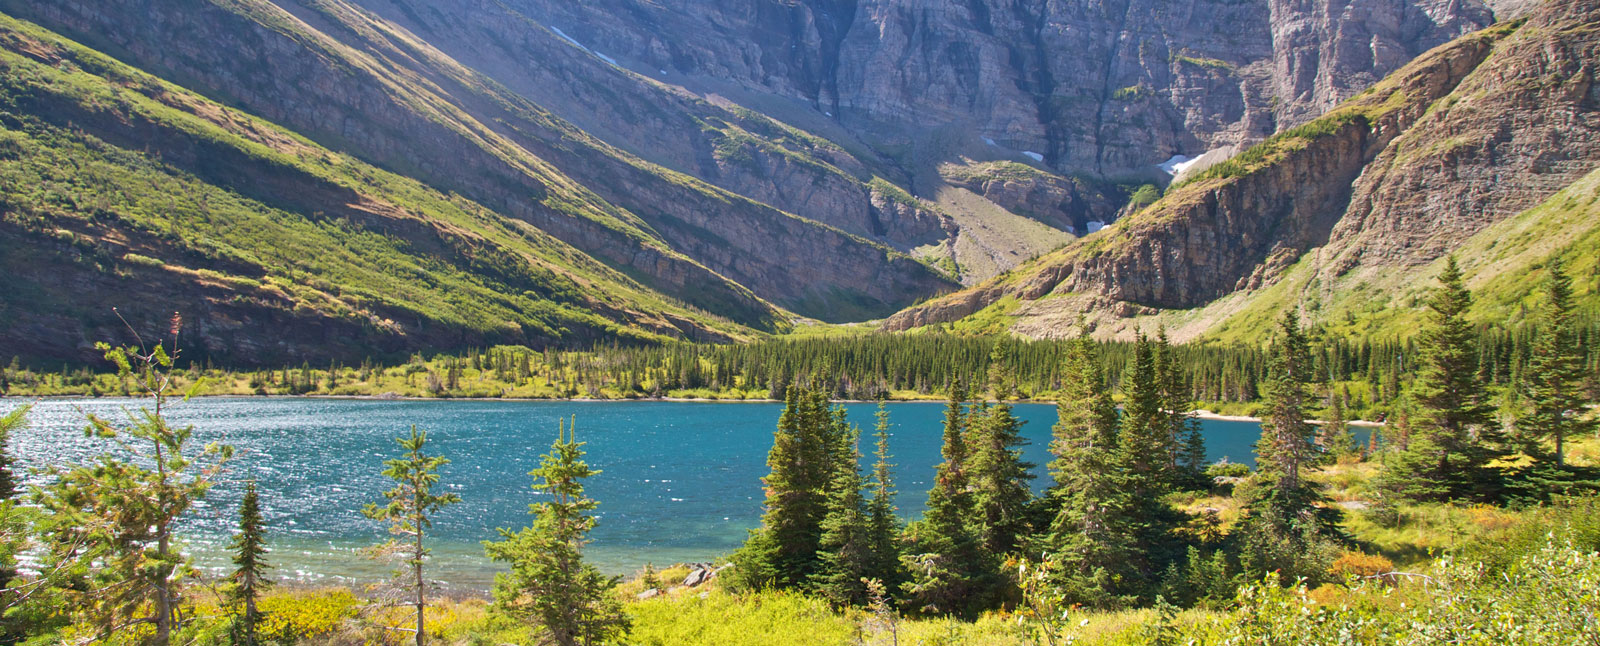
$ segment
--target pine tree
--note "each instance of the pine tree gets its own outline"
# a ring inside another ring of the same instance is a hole
[[[179,611],[189,580],[196,576],[190,558],[182,552],[175,529],[176,521],[206,494],[231,453],[231,447],[211,445],[199,454],[210,462],[202,466],[195,457],[186,454],[194,427],[173,427],[165,417],[172,391],[180,319],[174,314],[171,353],[160,343],[153,350],[97,344],[125,380],[131,379],[154,406],[140,409],[125,428],[90,414],[88,435],[113,441],[134,455],[126,459],[112,454],[100,455],[93,463],[66,470],[52,468],[53,482],[45,488],[38,502],[51,519],[45,524],[46,570],[68,573],[73,580],[60,585],[57,612],[78,616],[99,640],[145,625],[151,629],[147,644],[166,646],[186,621]]]
[[[910,577],[904,588],[915,607],[926,613],[971,616],[999,601],[1001,580],[998,557],[982,548],[974,521],[977,517],[968,474],[969,451],[966,434],[965,389],[959,381],[952,387],[945,418],[942,453],[945,461],[937,467],[935,482],[928,495],[927,510],[923,519],[908,526],[906,532],[907,553],[904,558]]]
[[[1594,431],[1595,420],[1585,419],[1585,355],[1573,322],[1571,280],[1565,273],[1558,259],[1552,259],[1548,265],[1549,276],[1546,286],[1546,300],[1536,339],[1531,349],[1531,361],[1523,376],[1523,389],[1530,411],[1516,423],[1523,435],[1536,441],[1551,440],[1554,445],[1553,461],[1558,468],[1566,466],[1565,447],[1567,439]]]
[[[864,579],[870,575],[874,560],[866,503],[861,494],[863,482],[858,465],[859,451],[852,448],[849,459],[840,463],[830,487],[818,550],[819,567],[812,577],[812,587],[838,607],[864,605],[868,600]]]
[[[1032,464],[1023,461],[1021,447],[1027,443],[1021,436],[1022,421],[1016,418],[1008,401],[1011,381],[1003,343],[998,343],[991,359],[991,386],[1000,402],[992,406],[986,406],[969,417],[969,441],[972,451],[968,470],[983,548],[993,554],[1006,554],[1017,550],[1026,536],[1031,533],[1027,517],[1033,494],[1028,482],[1033,479]]]
[[[1168,442],[1173,455],[1169,468],[1172,482],[1178,488],[1204,489],[1210,484],[1205,475],[1206,459],[1205,441],[1199,420],[1191,413],[1193,406],[1190,397],[1191,390],[1164,327],[1159,330],[1153,350],[1156,374],[1162,397],[1161,407],[1166,412],[1170,438]]]
[[[1325,421],[1321,429],[1319,442],[1327,453],[1328,457],[1335,462],[1347,459],[1357,454],[1359,450],[1347,419],[1343,400],[1337,396],[1332,398],[1332,403],[1329,409],[1329,419]]]
[[[239,531],[232,540],[234,571],[231,576],[232,585],[228,595],[233,605],[235,618],[230,632],[235,646],[255,646],[261,643],[258,629],[264,617],[258,608],[259,596],[273,585],[265,576],[269,566],[263,557],[267,554],[264,537],[264,524],[259,505],[259,499],[255,482],[251,481],[247,485],[239,510]]]
[[[868,542],[873,557],[865,578],[875,580],[887,590],[897,590],[904,580],[898,536],[901,528],[894,504],[895,489],[893,480],[889,449],[889,414],[885,405],[880,402],[876,416],[877,421],[875,435],[876,443],[870,488],[872,493],[867,505],[868,527]]]
[[[1138,573],[1132,566],[1148,559],[1137,553],[1143,546],[1131,538],[1136,529],[1129,515],[1133,508],[1117,438],[1117,413],[1089,341],[1085,337],[1068,348],[1062,367],[1063,386],[1057,402],[1058,422],[1053,428],[1051,451],[1054,457],[1048,468],[1056,484],[1051,494],[1058,498],[1057,511],[1044,538],[1043,550],[1057,566],[1052,575],[1067,601],[1101,609],[1129,605],[1138,595],[1135,585]]]
[[[1288,582],[1302,576],[1314,579],[1324,575],[1334,540],[1341,538],[1337,509],[1326,507],[1318,485],[1304,477],[1316,467],[1313,453],[1316,428],[1307,421],[1305,412],[1311,398],[1310,385],[1315,378],[1308,342],[1300,328],[1297,314],[1290,312],[1283,317],[1270,366],[1266,416],[1262,422],[1262,436],[1257,445],[1257,470],[1241,495],[1247,508],[1235,533],[1242,564],[1249,576],[1258,577],[1273,569],[1286,573]]]
[[[1499,439],[1490,422],[1492,408],[1483,385],[1477,378],[1475,336],[1464,315],[1472,302],[1454,258],[1450,257],[1440,277],[1441,285],[1430,301],[1429,325],[1419,336],[1419,369],[1413,395],[1419,413],[1403,453],[1392,459],[1385,473],[1387,489],[1411,500],[1437,500],[1463,498],[1488,499],[1495,494],[1497,476],[1487,465],[1496,456]]]
[[[1125,401],[1119,440],[1136,498],[1155,499],[1169,491],[1169,468],[1173,453],[1170,419],[1162,406],[1164,402],[1163,389],[1156,366],[1153,345],[1149,339],[1141,334],[1136,337],[1133,355],[1124,378]]]
[[[779,419],[768,461],[771,471],[764,481],[767,493],[761,527],[752,531],[748,540],[733,556],[735,585],[750,588],[788,588],[804,586],[819,569],[818,553],[829,490],[833,485],[839,444],[834,432],[835,420],[828,410],[826,394],[819,389],[791,386],[786,393],[786,405]]]
[[[534,523],[517,531],[500,529],[501,541],[484,543],[487,554],[492,560],[509,563],[512,570],[495,576],[493,612],[521,621],[536,622],[548,633],[549,642],[562,646],[607,643],[627,632],[630,622],[613,592],[619,578],[606,576],[582,558],[582,549],[597,521],[591,513],[599,503],[586,495],[582,481],[601,472],[586,465],[582,443],[575,440],[575,431],[561,425],[550,452],[543,456],[539,467],[528,473],[534,478],[533,489],[548,497],[548,501],[529,504]]]
[[[397,572],[396,580],[404,597],[400,603],[414,607],[415,629],[405,629],[413,633],[415,644],[421,646],[425,640],[425,616],[427,583],[424,577],[424,564],[431,551],[424,546],[425,533],[431,526],[431,516],[446,506],[460,502],[457,494],[436,494],[432,491],[439,481],[438,470],[450,461],[444,457],[425,455],[427,433],[412,425],[409,436],[397,438],[397,442],[405,451],[401,458],[386,460],[383,474],[397,483],[395,487],[383,493],[388,502],[383,507],[369,503],[362,512],[367,518],[389,522],[389,532],[398,537],[378,546],[381,553],[396,554],[404,558],[405,566],[410,568],[410,580],[406,580],[403,572]]]
[[[7,586],[17,576],[18,556],[26,544],[26,538],[30,524],[16,498],[17,490],[13,472],[13,460],[9,451],[11,433],[24,428],[31,405],[25,404],[0,417],[0,643],[18,643],[24,635],[22,622],[12,620],[5,612],[17,601]]]

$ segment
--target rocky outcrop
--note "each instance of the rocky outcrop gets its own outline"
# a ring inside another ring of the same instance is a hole
[[[892,149],[907,145],[934,127],[961,128],[1013,151],[1035,151],[1058,171],[1110,175],[1144,170],[1176,153],[1192,155],[1223,145],[1251,141],[1310,119],[1431,47],[1490,23],[1494,17],[1482,3],[1438,0],[1252,0],[1248,2],[1125,0],[1100,3],[1014,2],[925,3],[908,0],[808,0],[786,4],[748,0],[721,3],[617,1],[601,3],[519,0],[509,3],[537,21],[559,27],[587,46],[641,71],[668,70],[673,80],[709,79],[805,101],[864,139]]]
[[[965,294],[953,295],[896,315],[885,323],[889,329],[903,329],[971,314],[1009,294],[1030,302],[1052,294],[1086,294],[1099,297],[1083,301],[1106,310],[1106,301],[1157,308],[1192,308],[1234,292],[1259,288],[1311,248],[1325,245],[1350,200],[1351,186],[1394,143],[1481,65],[1508,29],[1495,29],[1467,36],[1429,52],[1378,85],[1323,118],[1284,133],[1202,173],[1136,215],[1099,234],[1032,264],[1013,276]]]
[[[1122,196],[1110,194],[1099,184],[1052,174],[1016,162],[991,162],[975,164],[947,164],[941,167],[941,176],[950,185],[964,188],[1014,213],[1040,221],[1055,228],[1080,234],[1087,233],[1092,221],[1103,225],[1113,220],[1107,214],[1116,212],[1123,200]]]
[[[1050,321],[1070,321],[1073,313],[1026,304],[1053,295],[1077,309],[1130,317],[1211,305],[1228,296],[1234,309],[1277,280],[1287,266],[1305,262],[1307,290],[1421,270],[1483,230],[1543,202],[1600,165],[1600,95],[1592,62],[1600,58],[1600,7],[1580,0],[1557,0],[1531,13],[1525,24],[1510,23],[1464,37],[1428,53],[1328,115],[1272,139],[1199,174],[1155,204],[1108,231],[1037,262],[1008,278],[898,314],[886,324],[896,330],[963,317],[1011,295],[1025,302],[1012,313],[1023,319],[1049,310]],[[1021,321],[1015,329],[1048,336],[1042,321]]]
[[[471,198],[506,215],[527,222],[631,274],[668,295],[748,325],[771,327],[775,315],[757,294],[801,313],[830,320],[886,314],[918,297],[950,288],[936,273],[881,246],[748,199],[742,199],[644,161],[596,140],[359,7],[336,1],[277,6],[263,2],[236,5],[184,0],[150,7],[134,2],[37,4],[8,2],[5,7],[79,36],[139,64],[297,130],[325,144]],[[781,262],[800,257],[817,271],[803,275]]]

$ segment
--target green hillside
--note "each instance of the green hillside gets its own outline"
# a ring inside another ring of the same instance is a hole
[[[113,307],[139,329],[159,329],[173,310],[211,323],[193,330],[206,355],[243,362],[367,354],[495,341],[541,345],[680,337],[722,339],[748,335],[749,330],[671,301],[532,226],[322,147],[269,123],[199,97],[25,22],[0,16],[0,176],[6,201],[0,225],[0,266],[10,278],[0,305],[14,333],[34,342],[24,358],[72,356],[93,339],[126,336]]]

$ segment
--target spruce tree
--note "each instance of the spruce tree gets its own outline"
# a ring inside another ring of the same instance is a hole
[[[1404,450],[1390,461],[1384,478],[1389,491],[1413,500],[1488,499],[1495,495],[1497,476],[1487,464],[1498,455],[1499,439],[1489,420],[1493,409],[1483,385],[1477,378],[1475,336],[1464,315],[1472,302],[1454,258],[1450,257],[1439,279],[1442,283],[1429,302],[1429,323],[1419,337],[1419,368],[1413,392],[1418,414]]]
[[[1136,592],[1146,598],[1153,593],[1155,583],[1170,562],[1183,556],[1183,549],[1173,531],[1185,521],[1184,515],[1167,504],[1164,496],[1171,491],[1174,478],[1170,468],[1173,452],[1170,418],[1162,406],[1164,400],[1162,384],[1158,380],[1153,343],[1141,333],[1136,338],[1128,369],[1124,377],[1124,410],[1120,420],[1117,461],[1123,468],[1123,485],[1128,494],[1129,539],[1139,544],[1140,549],[1130,551],[1128,566],[1136,579],[1146,584]]]
[[[786,393],[786,402],[774,435],[774,444],[768,455],[769,475],[763,480],[767,493],[761,527],[752,531],[748,540],[733,556],[735,585],[750,588],[788,588],[804,586],[817,572],[820,565],[818,553],[829,490],[833,487],[839,443],[835,435],[835,418],[828,412],[826,394],[819,389],[791,386]]]
[[[995,357],[991,359],[991,386],[1000,402],[984,407],[970,417],[968,434],[972,452],[968,471],[980,530],[980,540],[984,549],[993,554],[1006,554],[1017,550],[1031,530],[1027,517],[1033,496],[1028,482],[1033,479],[1032,465],[1022,460],[1021,448],[1027,441],[1021,437],[1022,421],[1016,418],[1009,402],[1011,380],[1002,344],[996,344]]]
[[[1172,452],[1170,467],[1171,481],[1176,487],[1203,489],[1210,484],[1205,476],[1206,460],[1205,441],[1199,420],[1192,413],[1193,405],[1190,386],[1164,328],[1159,329],[1153,352],[1156,374],[1162,397],[1161,407],[1166,413],[1169,432],[1169,448]]]
[[[597,521],[591,513],[600,503],[587,496],[582,481],[599,473],[584,461],[583,443],[576,440],[574,430],[561,425],[549,453],[542,456],[540,466],[528,473],[534,478],[533,489],[548,499],[528,505],[534,518],[532,524],[514,532],[500,528],[501,541],[484,543],[487,555],[493,560],[510,564],[512,570],[495,576],[493,612],[523,622],[536,622],[546,634],[549,643],[567,646],[610,642],[626,633],[631,622],[612,591],[620,579],[603,575],[594,565],[583,561],[582,549]]]
[[[413,633],[414,643],[419,646],[425,643],[425,618],[427,582],[424,577],[424,564],[431,550],[425,547],[425,533],[431,526],[432,515],[447,506],[461,501],[457,494],[437,494],[433,492],[440,479],[438,470],[450,461],[440,456],[430,456],[425,453],[427,434],[413,425],[408,436],[395,439],[404,451],[402,457],[385,461],[384,475],[396,482],[395,487],[382,493],[388,502],[383,506],[368,503],[362,514],[373,520],[387,521],[389,532],[397,537],[379,546],[378,552],[397,555],[404,559],[404,567],[411,570],[408,578],[403,570],[395,574],[402,598],[396,604],[413,606],[414,612],[414,629],[404,629]]]
[[[239,530],[232,540],[234,571],[231,576],[232,586],[228,592],[229,599],[233,605],[234,618],[230,633],[235,646],[255,646],[262,643],[258,632],[263,616],[258,607],[260,595],[271,587],[273,583],[264,576],[270,565],[263,559],[267,552],[265,545],[264,524],[259,505],[259,499],[255,482],[251,481],[247,485],[239,511]]]
[[[1062,368],[1062,388],[1057,404],[1058,420],[1053,429],[1049,470],[1055,482],[1050,494],[1057,497],[1057,511],[1044,537],[1042,549],[1057,566],[1052,575],[1067,601],[1101,609],[1129,605],[1137,597],[1137,571],[1133,566],[1148,560],[1140,551],[1144,546],[1132,538],[1137,528],[1132,518],[1133,506],[1118,441],[1118,415],[1089,340],[1082,337],[1067,349]]]
[[[1594,430],[1595,420],[1586,419],[1585,356],[1573,318],[1571,279],[1565,274],[1558,259],[1552,259],[1547,266],[1550,275],[1546,284],[1546,299],[1536,338],[1531,348],[1531,360],[1523,375],[1522,387],[1529,408],[1528,413],[1516,422],[1522,435],[1536,441],[1550,440],[1553,444],[1553,460],[1557,468],[1566,467],[1565,446],[1568,439]],[[1545,453],[1535,445],[1532,452],[1539,454]]]
[[[1307,421],[1305,413],[1311,399],[1310,386],[1315,377],[1308,342],[1300,328],[1296,313],[1288,312],[1281,323],[1270,366],[1265,415],[1257,448],[1257,469],[1240,496],[1247,507],[1235,533],[1242,565],[1253,578],[1274,570],[1285,572],[1287,582],[1301,576],[1316,578],[1325,572],[1332,542],[1342,537],[1338,528],[1339,516],[1335,508],[1326,507],[1318,485],[1305,477],[1316,466],[1313,453],[1316,428]]]
[[[867,504],[868,526],[868,542],[873,557],[865,578],[876,580],[886,590],[897,590],[904,580],[898,536],[901,528],[894,503],[895,490],[889,451],[889,414],[885,405],[880,401],[876,415],[877,422],[874,436],[876,441],[871,482],[871,497]]]
[[[874,556],[869,518],[861,491],[863,483],[858,464],[859,452],[853,448],[847,464],[841,463],[835,472],[821,525],[818,554],[819,568],[812,575],[812,587],[837,607],[864,605],[868,600],[864,579],[870,575],[874,562]]]
[[[930,614],[953,614],[970,617],[999,602],[1001,580],[998,557],[982,548],[975,521],[977,514],[970,486],[968,440],[966,436],[965,388],[958,382],[952,387],[945,418],[942,453],[945,460],[937,467],[934,486],[929,490],[927,508],[923,519],[908,526],[906,532],[907,553],[904,558],[910,577],[904,588],[915,608]]]

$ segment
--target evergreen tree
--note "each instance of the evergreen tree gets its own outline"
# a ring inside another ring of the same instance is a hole
[[[145,626],[151,631],[145,643],[166,646],[186,621],[179,611],[189,581],[197,575],[177,539],[174,524],[208,491],[221,467],[231,456],[231,447],[210,445],[199,456],[210,461],[204,465],[186,453],[194,427],[174,427],[165,419],[173,385],[179,318],[174,315],[172,353],[159,343],[152,350],[96,344],[124,379],[131,379],[154,406],[134,413],[130,424],[123,428],[91,413],[86,434],[115,442],[132,456],[99,455],[93,463],[68,469],[51,468],[54,479],[39,495],[40,506],[49,517],[44,526],[45,569],[68,579],[58,586],[55,612],[79,618],[98,641]]]
[[[1117,412],[1098,366],[1091,343],[1085,338],[1076,342],[1066,353],[1062,371],[1063,387],[1057,403],[1058,423],[1053,427],[1051,451],[1054,457],[1048,468],[1056,484],[1051,494],[1059,499],[1057,511],[1044,538],[1043,550],[1057,567],[1050,572],[1067,601],[1101,609],[1126,605],[1136,599],[1138,572],[1131,566],[1147,560],[1140,552],[1143,545],[1131,539],[1136,529],[1131,517],[1133,506],[1117,437]]]
[[[1585,355],[1573,320],[1571,280],[1565,273],[1558,259],[1552,259],[1548,265],[1549,276],[1546,287],[1546,300],[1537,335],[1531,349],[1531,360],[1523,376],[1523,388],[1530,411],[1516,422],[1522,435],[1536,441],[1551,440],[1554,446],[1553,461],[1558,468],[1566,466],[1565,447],[1567,439],[1594,431],[1595,421],[1585,418]],[[1532,449],[1535,454],[1544,453],[1535,445]]]
[[[1496,450],[1499,439],[1490,422],[1492,408],[1483,385],[1477,378],[1475,336],[1464,316],[1472,301],[1453,256],[1439,277],[1441,284],[1429,303],[1429,324],[1419,338],[1419,368],[1413,394],[1419,415],[1404,450],[1388,463],[1385,476],[1386,489],[1403,497],[1418,500],[1436,500],[1462,498],[1487,499],[1494,495],[1497,476],[1487,464],[1499,455]]]
[[[13,473],[13,459],[9,453],[10,435],[24,427],[31,405],[23,405],[0,417],[0,644],[9,644],[19,642],[25,633],[23,622],[8,615],[7,611],[18,601],[13,591],[8,589],[10,582],[17,577],[18,555],[24,549],[30,524],[27,512],[16,500],[17,488]]]
[[[1153,500],[1169,491],[1170,473],[1173,451],[1171,420],[1164,408],[1163,386],[1159,381],[1153,343],[1141,333],[1136,339],[1133,355],[1124,378],[1123,390],[1125,397],[1119,442],[1136,497]]]
[[[386,460],[383,474],[396,482],[396,487],[382,493],[388,502],[383,507],[369,503],[362,512],[367,518],[388,522],[390,533],[398,537],[379,546],[379,552],[399,555],[410,570],[410,579],[406,580],[403,571],[397,572],[396,581],[403,598],[397,602],[414,607],[415,628],[411,630],[416,646],[422,646],[425,641],[425,616],[427,583],[424,577],[424,565],[430,551],[424,544],[426,530],[430,528],[432,515],[447,506],[461,501],[456,494],[437,494],[432,491],[439,481],[438,469],[450,461],[440,456],[425,455],[427,433],[412,425],[409,436],[397,438],[397,442],[405,451],[401,458]]]
[[[901,554],[898,539],[901,528],[894,504],[895,489],[893,481],[889,450],[889,414],[885,405],[880,402],[876,416],[877,421],[875,435],[876,443],[870,488],[872,493],[867,505],[868,527],[868,542],[872,555],[872,560],[865,577],[879,582],[886,590],[897,590],[904,579],[900,558]]]
[[[829,491],[833,485],[839,443],[834,435],[835,419],[827,410],[827,395],[819,389],[791,386],[786,393],[786,405],[780,416],[768,460],[770,472],[764,480],[767,492],[761,527],[752,531],[749,539],[733,556],[736,586],[755,588],[789,588],[803,586],[817,573],[820,565],[818,554]]]
[[[235,617],[230,633],[235,646],[256,646],[262,642],[257,632],[263,617],[257,606],[261,594],[272,586],[272,582],[264,577],[269,566],[263,557],[267,554],[264,537],[264,527],[255,481],[250,481],[247,485],[239,510],[239,530],[232,540],[234,571],[231,576],[232,586],[228,593],[229,599],[233,604]]]
[[[1162,397],[1161,406],[1166,413],[1170,437],[1168,441],[1172,456],[1169,468],[1173,484],[1180,488],[1204,489],[1210,484],[1205,475],[1206,453],[1204,438],[1199,421],[1191,412],[1193,405],[1190,394],[1191,390],[1164,327],[1159,330],[1153,350],[1156,374]]]
[[[567,646],[610,642],[626,633],[631,623],[612,591],[619,578],[608,577],[582,558],[582,549],[597,521],[591,513],[599,503],[586,495],[582,481],[601,472],[586,465],[582,443],[563,425],[558,428],[558,437],[530,475],[534,478],[533,489],[548,497],[548,501],[530,504],[530,512],[535,518],[532,524],[515,532],[500,529],[501,541],[484,543],[490,559],[511,564],[511,570],[495,576],[493,612],[521,621],[537,622],[547,634],[549,643]]]
[[[904,587],[913,605],[924,613],[973,616],[999,602],[1001,581],[998,556],[983,549],[974,522],[977,516],[968,473],[969,452],[966,434],[965,390],[959,382],[952,387],[945,418],[943,453],[944,461],[937,468],[934,486],[929,491],[927,509],[923,519],[908,526],[906,532],[907,553],[904,558],[911,577]]]
[[[848,460],[841,462],[835,473],[821,526],[818,555],[819,568],[812,576],[812,587],[837,606],[860,606],[868,602],[864,579],[870,575],[874,562],[874,554],[866,505],[861,493],[863,482],[858,465],[859,451],[853,449]]]
[[[1343,460],[1357,454],[1359,450],[1349,425],[1343,401],[1340,397],[1333,397],[1328,417],[1320,430],[1319,442],[1327,453],[1328,458],[1334,461]]]
[[[1005,366],[1004,344],[996,344],[991,385],[1000,401],[992,406],[986,406],[970,416],[968,432],[972,453],[968,470],[983,548],[992,554],[1004,554],[1016,551],[1029,533],[1028,512],[1033,498],[1029,482],[1034,477],[1030,470],[1035,466],[1023,461],[1021,447],[1027,443],[1021,436],[1022,421],[1014,416],[1012,407],[1007,401],[1011,393],[1009,371]]]
[[[1248,576],[1257,578],[1272,570],[1283,572],[1288,582],[1302,576],[1315,579],[1324,575],[1334,540],[1341,538],[1337,509],[1326,506],[1318,485],[1304,477],[1316,467],[1313,453],[1316,428],[1307,421],[1305,412],[1311,397],[1310,386],[1315,376],[1307,340],[1300,328],[1297,315],[1289,311],[1282,320],[1270,367],[1266,416],[1262,422],[1262,436],[1257,445],[1257,470],[1239,496],[1247,506],[1235,533],[1242,564]]]

